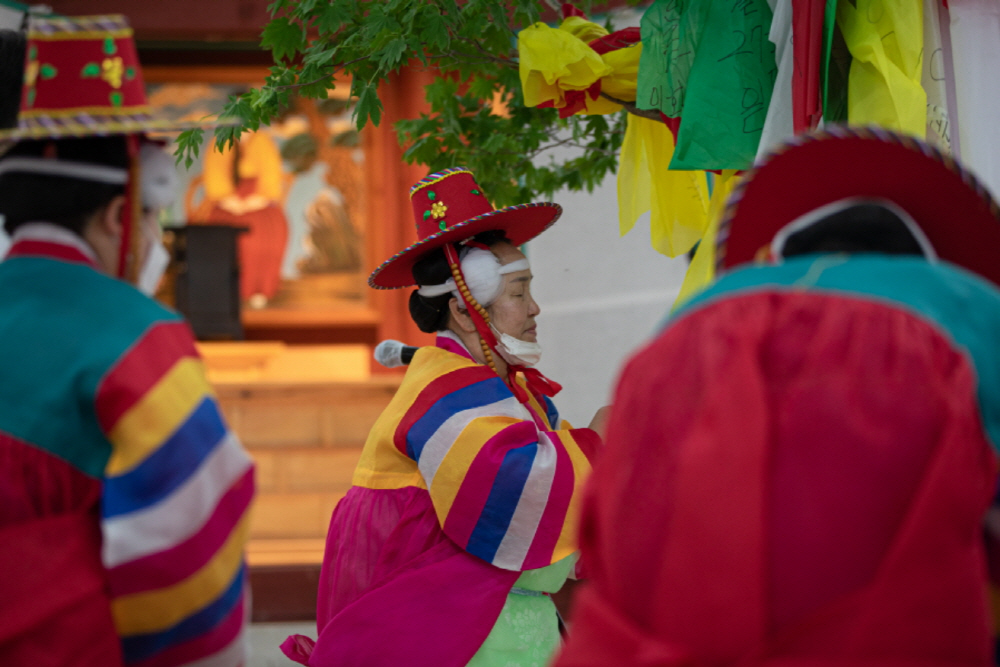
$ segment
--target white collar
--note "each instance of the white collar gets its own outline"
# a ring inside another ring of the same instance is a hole
[[[52,223],[42,222],[31,222],[20,225],[15,231],[11,239],[11,245],[23,240],[31,240],[55,243],[72,247],[78,250],[96,264],[100,262],[92,247],[82,238],[68,229]]]

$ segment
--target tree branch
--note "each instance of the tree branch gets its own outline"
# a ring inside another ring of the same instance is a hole
[[[488,55],[478,56],[462,52],[452,51],[451,52],[428,56],[428,60],[438,60],[446,58],[450,58],[456,61],[471,63],[489,63],[501,65],[507,67],[518,67],[517,63],[506,59]]]
[[[367,55],[340,64],[333,67],[332,71],[326,76],[315,79],[309,82],[300,82],[278,86],[274,86],[273,90],[279,91],[284,90],[290,90],[313,85],[328,80],[332,80],[338,71],[342,70],[348,66],[356,63],[371,59],[372,55]]]
[[[471,40],[476,47],[482,54],[494,57],[501,61],[512,65],[517,66],[518,62],[515,58],[502,58],[498,56],[494,56],[489,50],[485,48],[479,40]]]
[[[609,156],[618,156],[618,151],[607,150],[581,144],[570,137],[540,147],[528,153],[511,151],[497,151],[496,154],[501,155],[505,154],[514,155],[529,161],[546,151],[563,146],[581,149],[585,151],[598,153]],[[621,133],[612,131],[610,134],[619,134]]]
[[[630,114],[653,120],[662,121],[662,117],[658,111],[654,110],[639,109],[634,102],[630,102],[613,97],[601,91],[600,95],[606,99],[622,106]]]

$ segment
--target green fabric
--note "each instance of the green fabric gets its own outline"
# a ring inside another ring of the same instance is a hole
[[[822,68],[823,84],[823,123],[847,123],[848,80],[852,57],[841,33],[836,24],[836,14],[837,4],[836,0],[828,0],[824,22],[824,56]]]
[[[836,26],[836,0],[827,0],[824,12],[824,17],[823,36],[821,74],[822,82],[824,117],[825,118],[827,114],[827,104],[830,93],[830,74],[831,58],[833,47],[834,34]]]
[[[771,8],[765,0],[657,0],[645,13],[640,28],[644,49],[641,57],[637,85],[637,104],[642,108],[659,110],[669,117],[681,118],[670,169],[685,170],[745,169],[751,165],[757,151],[777,72],[774,44],[768,39],[772,17]]]
[[[700,26],[704,21],[704,10],[709,3],[700,3],[689,0],[656,0],[644,13],[640,23],[640,33],[643,46],[637,77],[637,106],[642,109],[660,111],[668,117],[675,118],[681,115],[689,75],[701,32]]]
[[[577,561],[576,553],[544,568],[524,571],[515,583],[515,590],[509,594],[495,625],[479,650],[468,663],[469,667],[542,667],[548,664],[560,644],[556,607],[548,594],[531,594],[531,592],[553,593],[558,591],[566,581]],[[522,589],[526,593],[519,593],[516,589]]]
[[[66,460],[85,474],[100,478],[112,449],[96,418],[93,399],[105,374],[154,322],[179,318],[122,281],[104,275],[89,266],[45,258],[17,257],[0,262],[0,366],[4,371],[0,391],[0,430]]]
[[[675,150],[669,169],[692,170],[744,169],[751,166],[757,152],[777,72],[774,44],[768,40],[773,12],[765,0],[742,0],[738,2],[713,0],[709,3],[695,3],[709,6],[689,75]]]

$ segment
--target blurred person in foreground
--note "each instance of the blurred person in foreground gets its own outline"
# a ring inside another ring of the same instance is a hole
[[[27,35],[3,33],[4,68],[23,64],[24,78],[7,73],[5,129],[0,132],[0,211],[12,244],[0,267],[0,546],[0,665],[110,667],[121,665],[238,666],[246,661],[244,635],[249,610],[243,554],[253,482],[253,464],[222,419],[187,324],[150,297],[168,261],[157,219],[176,188],[173,160],[145,133],[174,128],[149,116],[131,30],[122,16],[30,18]]]
[[[551,399],[561,388],[534,368],[540,357],[531,265],[518,247],[547,229],[562,213],[557,204],[537,203],[494,209],[468,169],[456,168],[424,178],[409,191],[420,241],[389,259],[372,273],[368,283],[377,290],[417,286],[410,299],[410,314],[423,332],[436,333],[435,344],[417,349],[399,389],[370,432],[349,491],[337,506],[331,521],[318,593],[317,640],[295,635],[282,646],[289,657],[313,667],[341,665],[478,666],[545,666],[560,643],[559,620],[552,597],[577,570],[576,524],[581,490],[600,440],[606,408],[599,410],[589,428],[573,428],[560,418]]]
[[[895,666],[992,665],[984,523],[998,478],[995,450],[1000,443],[1000,225],[997,205],[969,172],[925,143],[881,130],[836,128],[799,138],[752,171],[730,199],[719,236],[720,279],[673,315],[660,335],[632,358],[619,379],[606,447],[594,472],[584,507],[580,540],[591,578],[577,598],[568,641],[557,667],[738,665]]]

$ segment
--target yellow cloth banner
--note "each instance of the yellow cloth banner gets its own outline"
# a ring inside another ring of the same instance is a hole
[[[739,178],[735,170],[724,170],[720,175],[716,176],[708,212],[708,226],[688,269],[678,297],[674,305],[674,309],[707,287],[715,279],[716,246],[719,224],[727,202]]]
[[[638,218],[647,211],[651,211],[651,242],[656,251],[671,257],[685,253],[701,238],[706,228],[709,199],[705,174],[700,171],[674,171],[667,168],[672,157],[674,145],[673,135],[663,123],[629,114],[620,157],[617,186],[618,192],[620,233],[624,235],[633,228]]]
[[[602,79],[601,88],[602,92],[622,101],[631,102],[636,101],[638,68],[643,48],[641,42],[635,45],[610,51],[601,56],[604,62],[612,68],[612,72]],[[617,104],[615,109],[622,109]]]
[[[536,23],[518,34],[519,70],[525,104],[530,107],[551,101],[556,108],[565,107],[565,90],[585,90],[612,70],[592,48],[568,31],[550,27],[542,23]]]
[[[874,124],[923,138],[926,132],[927,96],[921,84],[923,41],[923,4],[912,0],[858,0],[853,2],[838,2],[837,22],[853,58],[848,79],[848,122],[855,125]]]

